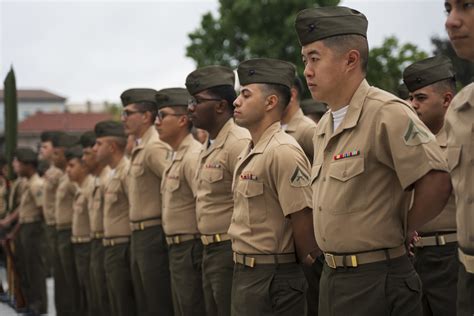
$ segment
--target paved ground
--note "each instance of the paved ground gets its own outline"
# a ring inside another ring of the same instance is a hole
[[[48,314],[46,315],[55,315],[54,301],[53,299],[54,293],[54,289],[53,280],[54,279],[50,278],[47,280],[48,298]],[[20,315],[15,312],[10,306],[4,303],[0,303],[0,315],[3,316],[13,316]],[[0,267],[0,279],[1,281],[2,279],[4,288],[7,288],[5,271],[4,267]]]

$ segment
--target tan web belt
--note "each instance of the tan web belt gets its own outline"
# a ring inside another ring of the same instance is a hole
[[[130,241],[130,237],[104,237],[103,241],[103,246],[108,247],[114,246],[120,244],[128,243]]]
[[[71,238],[71,242],[75,244],[78,244],[87,243],[91,241],[91,237],[89,236],[72,236]]]
[[[132,231],[141,231],[146,229],[147,228],[163,224],[161,218],[157,218],[155,219],[150,219],[141,221],[133,222],[130,223],[130,227]]]
[[[266,255],[256,254],[249,255],[241,254],[234,252],[233,255],[233,259],[234,263],[241,264],[252,268],[260,264],[277,264],[292,263],[296,262],[296,258],[295,253],[281,254],[270,254]]]
[[[200,239],[200,235],[196,234],[184,234],[182,235],[167,236],[166,238],[166,241],[168,245],[175,245],[188,241],[196,239]]]
[[[222,234],[205,235],[201,235],[201,237],[200,237],[203,244],[203,245],[207,245],[224,241],[230,240],[231,238],[228,234],[224,233]]]
[[[446,234],[437,234],[433,236],[430,236],[422,237],[416,242],[415,243],[415,247],[439,246],[443,246],[449,243],[456,242],[457,240],[457,233],[450,233]]]
[[[335,269],[339,267],[358,267],[359,265],[371,263],[378,262],[399,257],[406,254],[406,250],[405,245],[401,245],[401,246],[394,248],[382,250],[378,250],[369,252],[355,254],[339,255],[332,254],[328,253],[324,253],[325,261],[329,267]]]
[[[67,230],[71,229],[72,225],[72,223],[67,223],[63,224],[56,224],[56,230],[60,231]]]
[[[42,216],[41,215],[37,215],[37,216],[24,217],[19,219],[20,224],[28,224],[38,222],[42,220]]]
[[[462,264],[463,264],[465,268],[468,273],[474,274],[474,256],[464,253],[459,247],[458,251],[459,255],[459,259]]]

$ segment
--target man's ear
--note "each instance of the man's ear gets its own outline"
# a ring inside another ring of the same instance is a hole
[[[443,108],[447,109],[449,106],[451,102],[454,97],[454,94],[452,92],[448,91],[449,92],[445,92],[443,96]]]
[[[360,67],[361,58],[360,56],[360,52],[357,50],[353,49],[346,53],[346,66],[348,71],[351,71]]]
[[[226,100],[219,100],[221,101],[217,103],[215,107],[215,111],[219,114],[221,114],[225,112],[227,107],[228,107],[228,104]]]
[[[265,106],[265,110],[268,111],[272,110],[273,109],[278,106],[279,100],[278,96],[275,94],[270,94],[270,95],[266,97]]]

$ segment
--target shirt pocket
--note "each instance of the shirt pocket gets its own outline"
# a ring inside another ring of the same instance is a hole
[[[245,213],[241,215],[243,215],[250,225],[255,224],[261,223],[265,221],[267,216],[267,211],[265,203],[264,194],[264,183],[253,180],[242,180],[237,187],[237,190],[243,197],[245,209]]]
[[[364,175],[365,170],[364,157],[358,157],[356,158],[347,158],[332,162],[329,167],[327,181],[325,185],[323,208],[335,214],[351,213],[361,211],[366,209],[367,200],[367,188],[369,183]]]

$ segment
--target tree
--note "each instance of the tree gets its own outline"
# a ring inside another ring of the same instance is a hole
[[[450,39],[444,39],[437,37],[432,37],[431,41],[434,47],[433,54],[436,55],[443,55],[451,59],[456,74],[456,78],[459,86],[464,86],[474,81],[474,64],[466,60],[459,58],[456,54],[449,40]]]
[[[249,58],[262,57],[276,58],[292,62],[298,67],[298,73],[302,74],[303,68],[300,52],[301,47],[298,42],[294,27],[294,23],[297,12],[306,8],[317,6],[337,5],[340,0],[289,0],[285,1],[275,0],[220,0],[219,16],[215,17],[210,13],[205,14],[202,18],[200,27],[188,35],[192,43],[187,48],[187,56],[191,58],[196,62],[198,67],[215,64],[234,67],[240,62]]]
[[[389,92],[396,93],[398,87],[401,82],[403,70],[409,65],[417,61],[429,57],[426,53],[415,46],[414,44],[406,43],[400,46],[397,38],[392,36],[385,39],[381,47],[372,48],[369,53],[369,59],[367,75],[367,79],[370,84],[378,87]]]

